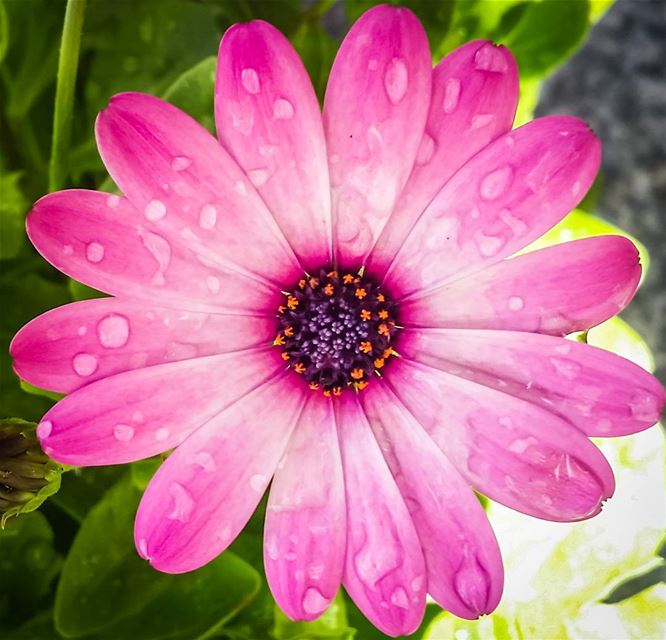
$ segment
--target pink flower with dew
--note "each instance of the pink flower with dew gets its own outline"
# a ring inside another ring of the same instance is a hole
[[[490,524],[472,489],[516,510],[547,520],[574,521],[594,516],[614,490],[613,471],[589,437],[626,435],[647,428],[659,419],[665,392],[651,375],[621,357],[562,337],[596,325],[625,308],[636,289],[641,271],[635,246],[620,236],[595,237],[514,256],[564,217],[586,195],[600,164],[600,144],[586,124],[572,117],[543,117],[512,131],[518,88],[516,65],[508,50],[480,40],[460,47],[434,67],[421,23],[408,10],[379,6],[363,15],[344,40],[333,65],[322,115],[306,71],[287,39],[265,21],[232,26],[219,50],[215,111],[218,140],[184,113],[155,97],[136,93],[115,95],[97,120],[96,137],[102,158],[124,197],[80,189],[49,194],[37,202],[26,223],[32,243],[57,269],[113,297],[70,304],[42,315],[21,330],[10,347],[19,376],[40,387],[70,394],[47,413],[37,430],[45,451],[61,463],[86,466],[131,462],[173,449],[147,488],[136,517],[135,538],[139,553],[157,569],[175,574],[199,568],[225,550],[242,529],[271,481],[265,528],[265,563],[268,582],[279,606],[293,619],[313,620],[326,609],[342,584],[364,614],[387,635],[409,634],[421,622],[427,593],[456,616],[473,619],[496,608],[503,588],[503,564]]]

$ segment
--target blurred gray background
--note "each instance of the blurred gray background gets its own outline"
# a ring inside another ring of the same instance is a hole
[[[653,350],[660,379],[666,382],[666,211],[666,0],[618,0],[590,33],[589,40],[544,86],[537,111],[538,115],[566,113],[578,116],[590,123],[603,142],[603,186],[597,208],[598,213],[640,239],[647,247],[651,260],[649,273],[631,306],[621,316],[641,333]]]

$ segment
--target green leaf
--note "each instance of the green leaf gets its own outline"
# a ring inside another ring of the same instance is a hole
[[[291,41],[304,63],[320,101],[322,102],[331,66],[337,50],[336,44],[324,29],[319,21],[304,21],[292,37]]]
[[[10,173],[0,173],[0,259],[14,258],[19,252],[24,243],[25,235],[25,216],[29,208],[30,204],[20,189],[19,182],[23,173],[18,171]]]
[[[78,301],[105,297],[105,294],[73,279],[68,279],[68,288],[73,299],[73,300]]]
[[[57,633],[54,626],[52,609],[37,614],[36,616],[7,635],[2,637],[6,640],[53,640],[60,637]]]
[[[345,601],[340,591],[328,609],[317,619],[311,622],[293,622],[275,605],[275,618],[272,635],[277,640],[351,640],[354,636],[354,630],[347,624],[346,608]]]
[[[517,60],[521,76],[530,77],[542,75],[551,68],[565,59],[582,40],[589,27],[589,5],[587,0],[542,0],[528,4],[516,25],[501,42],[510,48]]]
[[[216,58],[212,56],[201,61],[178,77],[167,89],[163,95],[165,99],[186,112],[202,124],[212,132],[215,132],[214,113],[214,92],[216,65]]]
[[[54,548],[54,534],[44,515],[38,512],[34,512],[8,521],[6,527],[0,531],[0,628],[13,626],[33,615],[43,598],[47,595],[52,581],[60,569],[61,559]]]
[[[189,640],[207,635],[251,601],[259,587],[259,578],[256,572],[239,558],[230,553],[223,554],[201,569],[184,575],[168,575],[158,572],[138,556],[133,543],[133,520],[141,493],[135,486],[129,474],[112,487],[86,517],[66,559],[56,596],[55,609],[56,629],[66,637],[78,637],[93,633],[100,639],[131,638],[135,640]]]
[[[8,48],[9,38],[9,29],[8,18],[4,3],[2,0],[0,0],[0,64],[4,59]]]

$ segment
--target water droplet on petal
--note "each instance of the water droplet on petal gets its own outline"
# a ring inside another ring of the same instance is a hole
[[[384,79],[384,85],[389,99],[394,105],[399,103],[404,97],[407,91],[408,83],[408,71],[405,63],[402,58],[393,58],[393,60],[388,64]]]
[[[161,236],[157,234],[139,229],[139,234],[144,245],[158,263],[158,269],[152,279],[151,283],[158,286],[163,285],[165,281],[164,274],[170,263],[171,255],[171,248],[168,242]]]
[[[445,84],[444,90],[443,109],[445,113],[449,114],[453,112],[458,105],[461,89],[461,84],[459,79],[455,78],[448,78]]]
[[[256,71],[252,68],[247,68],[242,70],[241,75],[241,81],[243,86],[247,92],[251,94],[255,94],[259,93],[260,89],[260,82],[259,77]]]
[[[652,423],[656,423],[660,418],[662,404],[659,398],[654,394],[646,390],[639,390],[632,395],[630,401],[630,408],[632,416],[638,420]]]
[[[240,180],[235,183],[235,188],[236,192],[243,196],[247,196],[247,188],[244,182]]]
[[[218,278],[214,276],[208,276],[206,279],[206,284],[208,289],[211,293],[215,294],[219,293],[220,289],[220,282]]]
[[[509,165],[505,165],[487,174],[481,181],[479,189],[481,197],[487,200],[494,200],[501,196],[507,189],[513,177],[513,170]]]
[[[490,124],[494,121],[495,117],[493,114],[479,114],[472,117],[470,129],[475,130],[486,126]]]
[[[264,169],[258,169],[254,170],[250,170],[248,173],[248,176],[255,187],[260,187],[265,184],[268,178],[268,172]]]
[[[292,118],[294,114],[294,108],[292,103],[285,99],[281,98],[276,100],[273,104],[273,115],[275,119],[279,119],[284,120]]]
[[[153,221],[157,221],[165,217],[167,211],[165,205],[162,201],[154,199],[149,202],[146,206],[144,210],[144,214],[147,219]]]
[[[552,365],[560,375],[569,380],[574,380],[580,371],[581,367],[577,362],[562,358],[556,357],[551,357],[549,360]]]
[[[87,332],[88,330],[86,326],[81,326],[77,331],[77,335],[82,336],[84,336]]]
[[[435,150],[435,140],[427,133],[424,134],[417,152],[416,160],[416,164],[421,165],[427,164],[433,157]]]
[[[323,612],[329,606],[329,599],[325,598],[318,589],[311,587],[305,591],[302,603],[303,608],[306,613],[313,615]]]
[[[204,204],[200,211],[199,218],[199,224],[201,228],[210,230],[215,227],[217,220],[217,210],[213,205],[209,204]]]
[[[505,241],[502,237],[490,236],[479,232],[475,237],[480,254],[485,257],[491,257],[497,254],[504,245]]]
[[[425,578],[424,574],[416,577],[412,580],[410,584],[411,588],[414,592],[416,592],[420,591],[423,586]]]
[[[52,431],[53,425],[51,421],[46,420],[41,422],[38,426],[36,430],[37,436],[41,439],[48,438]]]
[[[170,433],[168,429],[164,428],[160,428],[155,431],[155,439],[158,441],[163,441],[167,439],[168,438]]]
[[[177,520],[184,523],[188,521],[194,508],[195,502],[185,487],[178,483],[174,482],[169,488],[169,493],[173,500],[173,506],[172,511],[166,516],[170,519]]]
[[[86,353],[79,353],[73,357],[72,365],[75,372],[82,377],[86,377],[92,374],[97,370],[98,364],[96,357]]]
[[[555,349],[555,351],[559,354],[563,355],[567,355],[571,350],[571,344],[568,343],[568,341],[562,341],[562,344],[558,345]]]
[[[240,133],[247,136],[252,132],[254,125],[254,117],[252,111],[242,108],[240,105],[236,104],[231,106],[231,115],[233,127]]]
[[[131,440],[134,436],[135,431],[133,427],[129,425],[123,424],[119,424],[114,427],[113,432],[114,436],[117,440],[126,442]]]
[[[505,208],[500,211],[498,215],[501,221],[510,228],[513,233],[517,236],[521,236],[527,231],[528,227],[522,220],[514,216],[511,210]]]
[[[320,580],[324,572],[325,566],[322,564],[313,564],[308,567],[307,572],[308,577],[316,581]]]
[[[105,252],[104,248],[100,243],[96,242],[92,242],[87,245],[86,252],[86,256],[89,261],[93,263],[99,263],[104,257]]]
[[[264,490],[267,478],[265,476],[260,474],[256,474],[250,477],[249,483],[251,488],[256,491],[260,492]]]
[[[200,451],[193,454],[190,458],[190,463],[200,466],[204,471],[209,473],[214,471],[216,469],[216,465],[213,456],[209,452],[205,451]]]
[[[512,311],[521,311],[524,307],[524,301],[521,297],[517,296],[511,296],[508,301],[508,308]]]
[[[190,158],[183,156],[178,156],[173,158],[171,166],[174,171],[182,171],[186,169],[191,166],[192,162]]]
[[[110,208],[115,208],[119,205],[120,201],[120,197],[117,195],[113,194],[108,196],[107,201],[107,206]]]
[[[406,591],[401,587],[397,587],[391,595],[390,600],[392,604],[400,608],[406,609],[409,605],[409,600]]]
[[[463,562],[463,566],[456,574],[454,580],[454,588],[457,594],[465,605],[476,614],[485,613],[488,596],[488,585],[486,580],[485,573],[478,564],[477,558],[466,558]]]
[[[105,347],[110,348],[118,348],[123,346],[128,342],[130,329],[128,320],[125,316],[111,314],[100,321],[97,326],[97,333],[100,344]]]
[[[500,48],[490,43],[485,43],[476,53],[474,57],[474,64],[477,70],[489,71],[499,73],[504,73],[508,71],[508,63]]]

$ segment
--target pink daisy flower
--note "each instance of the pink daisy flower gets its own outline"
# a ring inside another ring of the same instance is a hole
[[[619,436],[647,428],[659,419],[665,392],[650,374],[616,355],[561,337],[597,325],[627,306],[641,274],[636,248],[622,236],[595,237],[514,256],[560,220],[583,198],[600,166],[600,144],[586,124],[570,117],[544,117],[511,131],[519,89],[515,62],[508,50],[480,40],[458,48],[432,69],[427,39],[419,22],[408,10],[379,6],[362,15],[341,45],[330,75],[322,115],[307,73],[285,36],[261,20],[229,28],[220,45],[215,108],[218,140],[190,117],[156,97],[135,93],[115,95],[97,120],[96,138],[103,161],[124,196],[83,190],[53,192],[37,202],[27,221],[28,235],[42,255],[64,273],[112,296],[72,304],[47,312],[23,328],[10,346],[18,375],[35,385],[70,394],[47,413],[37,430],[45,451],[61,463],[84,466],[126,463],[174,449],[149,484],[136,515],[135,538],[139,553],[160,571],[179,573],[199,568],[222,552],[240,533],[271,481],[265,528],[265,568],[275,600],[289,617],[311,621],[327,608],[341,584],[368,618],[387,635],[410,634],[421,622],[427,593],[455,615],[473,619],[496,608],[503,586],[503,567],[496,539],[473,489],[527,515],[561,522],[593,517],[614,490],[613,472],[589,436]]]

